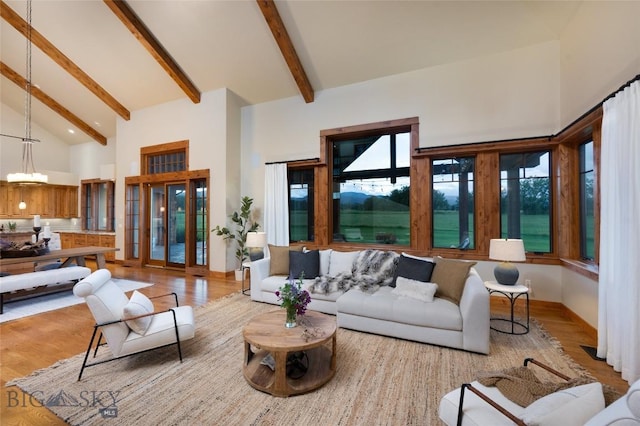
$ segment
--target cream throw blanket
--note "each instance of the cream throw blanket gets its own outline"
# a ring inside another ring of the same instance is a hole
[[[495,386],[506,398],[523,407],[526,407],[538,399],[544,396],[560,390],[594,382],[595,380],[585,377],[577,377],[561,383],[551,382],[541,382],[535,375],[530,368],[520,366],[494,372],[481,373],[477,379],[478,382],[485,386]],[[607,406],[621,396],[620,394],[609,386],[603,385],[603,392],[605,400],[605,406]]]

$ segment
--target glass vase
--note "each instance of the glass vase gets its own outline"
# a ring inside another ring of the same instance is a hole
[[[286,316],[285,327],[288,328],[292,328],[297,326],[296,320],[297,310],[295,306],[291,306],[286,308]]]

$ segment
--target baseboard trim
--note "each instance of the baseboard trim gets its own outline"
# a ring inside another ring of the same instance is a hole
[[[573,321],[577,323],[583,330],[583,331],[589,335],[589,337],[597,341],[598,338],[597,333],[597,329],[589,324],[582,318],[577,314],[570,309],[563,305],[562,305],[566,311],[566,315]]]
[[[592,326],[581,317],[563,304],[559,302],[555,302],[536,300],[530,300],[530,309],[547,310],[554,310],[558,311],[563,315],[574,322],[591,338],[597,341],[597,329]],[[504,306],[508,306],[508,299],[505,297],[490,297],[491,304],[499,304]],[[526,300],[527,299],[519,298],[516,302],[517,309],[522,309]]]

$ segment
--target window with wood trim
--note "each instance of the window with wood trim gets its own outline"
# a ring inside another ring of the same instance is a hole
[[[407,246],[410,244],[410,175],[411,129],[408,125],[398,128],[374,128],[365,132],[343,133],[338,137],[330,139],[332,201],[330,206],[332,218],[332,236],[334,242],[351,242],[367,244],[395,244]]]
[[[140,184],[131,184],[126,186],[125,211],[125,228],[127,231],[125,234],[125,253],[126,259],[140,259],[140,253],[141,211]]]
[[[196,242],[189,246],[191,253],[190,259],[193,259],[193,265],[206,266],[208,263],[208,238],[209,232],[207,207],[208,199],[207,179],[194,179],[189,182],[190,202],[189,200],[190,209],[189,226],[190,238]]]
[[[114,182],[109,180],[102,180],[95,179],[91,180],[81,180],[81,218],[83,230],[113,232],[115,231],[114,206]]]
[[[581,259],[591,261],[595,260],[595,185],[594,150],[594,144],[592,140],[579,145],[579,176],[578,181],[579,185],[580,213],[580,255]]]
[[[288,176],[289,221],[289,233],[291,242],[304,241],[314,241],[314,207],[315,173],[313,168],[302,168],[300,169],[288,169]]]
[[[526,251],[536,253],[548,253],[552,251],[552,238],[551,229],[552,217],[551,179],[550,175],[551,163],[551,151],[539,151],[533,152],[506,154],[500,155],[501,219],[501,238],[518,238],[523,240]]]
[[[455,158],[438,159],[432,160],[431,168],[432,172],[432,246],[438,248],[457,248],[463,250],[475,248],[475,239],[474,226],[475,220],[474,197],[474,185],[475,157],[459,157]]]
[[[183,172],[188,170],[188,141],[181,141],[156,145],[142,148],[141,153],[142,175],[160,174],[165,173]]]

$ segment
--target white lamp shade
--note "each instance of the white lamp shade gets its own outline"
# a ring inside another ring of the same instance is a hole
[[[266,245],[266,232],[248,232],[246,240],[246,247],[250,247],[261,248]]]
[[[489,258],[494,260],[505,261],[526,261],[526,258],[523,241],[520,239],[491,239],[490,242]]]

